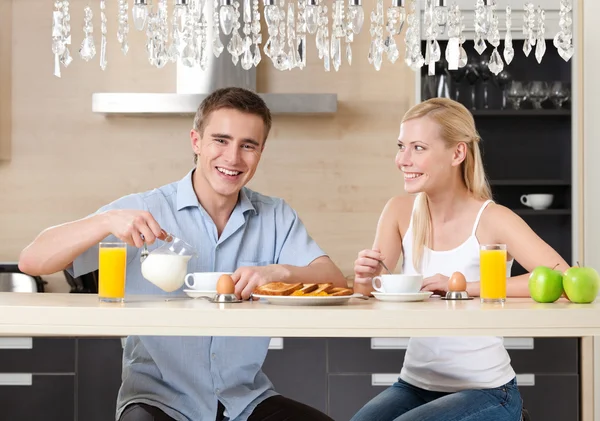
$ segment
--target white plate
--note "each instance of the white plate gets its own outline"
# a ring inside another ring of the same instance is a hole
[[[216,291],[206,291],[190,289],[184,289],[184,291],[189,297],[193,298],[197,298],[202,296],[213,297],[216,295]]]
[[[352,295],[342,296],[284,296],[262,295],[253,294],[253,297],[264,299],[270,304],[281,305],[299,306],[304,305],[312,306],[325,305],[337,305],[346,303],[350,298],[362,296],[362,294],[356,293]]]
[[[432,295],[431,291],[422,292],[414,293],[389,293],[375,292],[375,291],[371,294],[377,299],[383,301],[406,302],[418,301],[422,301],[428,298]]]

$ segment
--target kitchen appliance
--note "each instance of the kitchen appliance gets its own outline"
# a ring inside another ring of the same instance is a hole
[[[33,276],[26,274],[19,269],[17,263],[0,263],[0,292],[24,292],[31,293],[44,292],[44,285],[48,283],[38,276]]]

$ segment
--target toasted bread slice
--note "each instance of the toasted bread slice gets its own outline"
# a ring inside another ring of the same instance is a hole
[[[299,296],[300,296],[308,294],[314,291],[318,288],[318,284],[303,284],[302,288],[295,291],[290,295]]]
[[[353,294],[353,290],[348,288],[336,287],[327,292],[329,293],[328,294],[332,296],[348,296]]]
[[[293,292],[302,288],[304,284],[300,283],[290,284],[282,282],[271,282],[273,283],[266,284],[255,289],[253,293],[259,295],[269,295],[286,296],[292,294]]]
[[[321,284],[317,284],[318,286],[316,289],[311,292],[311,295],[315,295],[319,294],[323,292],[325,293],[329,293],[330,290],[333,289],[333,284],[329,283],[323,283]]]

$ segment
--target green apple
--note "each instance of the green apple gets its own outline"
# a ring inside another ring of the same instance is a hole
[[[550,303],[556,301],[563,294],[563,276],[561,272],[545,266],[538,266],[530,273],[528,286],[530,294],[533,300],[542,303]]]
[[[591,303],[596,299],[600,286],[600,277],[597,271],[590,267],[571,267],[563,274],[563,287],[568,298],[571,302],[578,303]]]

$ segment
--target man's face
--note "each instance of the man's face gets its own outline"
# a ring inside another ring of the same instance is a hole
[[[211,112],[202,134],[192,130],[191,137],[193,150],[198,155],[198,163],[197,168],[212,190],[219,195],[227,197],[232,196],[237,196],[242,187],[250,181],[256,171],[264,146],[265,129],[263,119],[257,115],[241,112],[234,109],[224,108]]]

